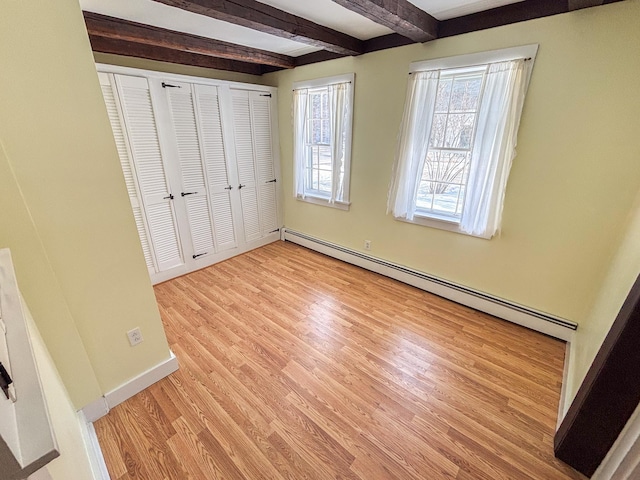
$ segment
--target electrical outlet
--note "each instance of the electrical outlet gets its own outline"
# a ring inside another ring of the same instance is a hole
[[[132,347],[137,345],[141,343],[143,339],[139,326],[127,332],[127,336],[129,340],[129,342]]]
[[[369,240],[365,240],[364,242],[364,246],[365,250],[371,250],[371,241]]]

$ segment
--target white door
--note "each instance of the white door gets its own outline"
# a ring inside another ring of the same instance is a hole
[[[277,181],[274,160],[272,129],[271,106],[272,99],[271,95],[252,91],[249,97],[252,121],[257,181],[258,203],[260,215],[260,226],[262,237],[278,229],[277,194]]]
[[[162,272],[183,265],[184,261],[181,247],[173,202],[174,194],[170,189],[163,157],[156,127],[156,120],[147,78],[114,74],[126,134],[129,140],[130,152],[135,171],[154,258],[157,271]]]
[[[271,95],[260,92],[241,90],[232,90],[232,102],[234,126],[234,138],[243,223],[246,242],[257,240],[278,229],[277,210],[277,193],[272,140],[271,115]]]
[[[228,162],[229,157],[224,139],[221,115],[221,104],[218,86],[200,85],[194,85],[196,108],[201,137],[202,153],[209,195],[209,202],[213,217],[214,229],[214,239],[217,253],[238,247],[237,230],[233,215],[232,196],[234,189],[233,183],[235,179],[230,174]]]
[[[194,97],[191,84],[179,82],[163,83],[161,88],[165,90],[166,99],[170,114],[170,121],[172,133],[172,149],[178,169],[179,185],[180,192],[176,192],[177,202],[184,202],[188,237],[189,249],[187,253],[193,260],[215,254],[215,250],[212,213],[210,208],[208,190],[206,185],[201,144],[196,117]]]
[[[122,115],[119,103],[114,92],[115,84],[113,75],[105,73],[99,72],[99,78],[108,115],[113,132],[116,145],[129,197],[144,256],[150,276],[158,271],[155,262],[155,257],[149,239],[148,229],[144,215],[133,168],[131,161],[131,155],[129,149],[129,145],[123,125]]]

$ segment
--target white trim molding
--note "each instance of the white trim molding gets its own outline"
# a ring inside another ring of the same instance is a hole
[[[99,443],[93,423],[88,422],[82,410],[78,414],[83,439],[89,460],[92,474],[92,480],[110,480],[110,478],[102,450]]]
[[[349,263],[386,276],[464,305],[536,331],[568,342],[573,339],[573,335],[577,327],[576,323],[505,300],[419,271],[375,257],[295,231],[284,228],[283,239]]]
[[[88,422],[93,422],[106,415],[110,409],[123,402],[179,369],[178,361],[174,353],[170,351],[170,357],[162,362],[107,393],[102,397],[82,408],[81,411]]]
[[[89,423],[93,422],[104,416],[109,412],[109,408],[107,404],[106,400],[104,396],[97,399],[89,404],[85,406],[79,411]]]
[[[123,402],[179,369],[178,361],[174,353],[170,351],[170,357],[164,361],[137,376],[113,390],[105,394],[105,399],[107,404],[110,409]]]
[[[563,374],[560,397],[558,405],[558,411],[556,429],[557,431],[569,408],[572,399],[568,398],[568,391],[570,376],[570,367],[572,358],[571,357],[573,350],[571,341],[566,341],[563,369]]]

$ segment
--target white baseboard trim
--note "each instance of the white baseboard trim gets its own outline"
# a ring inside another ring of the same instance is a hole
[[[637,480],[640,476],[640,404],[634,412],[605,458],[591,478],[593,480]]]
[[[101,449],[93,423],[87,421],[82,411],[78,412],[82,433],[82,434],[89,460],[92,473],[92,480],[110,480],[110,476],[107,469],[102,450]]]
[[[558,412],[556,430],[557,431],[569,407],[568,397],[567,399],[570,371],[572,348],[572,342],[567,340],[565,350],[565,355],[563,369],[563,374],[560,397],[558,407]]]
[[[107,393],[102,397],[82,408],[81,410],[88,422],[93,422],[97,420],[108,413],[110,409],[132,397],[158,381],[179,369],[178,361],[174,353],[170,351],[170,357],[164,361],[137,376],[113,390]]]
[[[91,403],[82,408],[79,412],[83,415],[87,422],[93,422],[104,416],[109,412],[109,408],[106,401],[105,397],[103,396]]]
[[[110,409],[123,402],[179,369],[178,361],[174,353],[170,351],[170,357],[166,360],[146,371],[117,388],[105,394],[106,403]]]
[[[283,239],[292,242],[327,255],[397,280],[461,304],[528,328],[565,341],[571,341],[577,327],[576,323],[505,300],[416,270],[375,257],[295,231],[284,229]]]

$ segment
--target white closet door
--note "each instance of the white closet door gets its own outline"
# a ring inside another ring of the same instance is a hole
[[[232,212],[232,200],[231,195],[234,187],[231,183],[227,161],[228,157],[224,143],[221,117],[220,100],[218,87],[205,85],[194,85],[196,110],[199,123],[203,160],[214,226],[214,236],[217,251],[224,251],[237,247],[236,229]]]
[[[174,134],[181,180],[181,188],[180,197],[184,200],[192,249],[192,255],[194,259],[215,253],[212,213],[210,209],[208,190],[206,185],[203,159],[197,122],[193,90],[191,83],[171,82],[165,86]]]
[[[253,130],[253,138],[254,144],[258,201],[260,217],[260,226],[262,237],[278,229],[276,174],[274,164],[274,155],[272,142],[271,95],[257,92],[250,92],[251,123]]]
[[[272,138],[271,95],[253,91],[232,90],[236,157],[241,189],[242,210],[246,241],[254,240],[265,236],[279,228],[277,209],[277,189]]]
[[[158,271],[161,272],[184,264],[174,210],[172,202],[173,196],[169,188],[157,132],[154,110],[151,100],[147,78],[122,75],[114,75],[121,104],[126,133],[129,139],[130,147],[152,245]]]
[[[259,212],[255,165],[255,152],[253,139],[250,97],[250,92],[241,90],[232,90],[232,102],[234,126],[234,136],[239,185],[242,211],[242,215],[246,242],[259,239],[262,235]]]
[[[113,132],[116,145],[132,209],[146,264],[150,274],[156,273],[157,269],[154,259],[154,255],[149,240],[148,231],[144,216],[133,169],[125,131],[123,127],[123,122],[114,90],[113,79],[111,75],[100,72],[99,77],[108,115]]]

